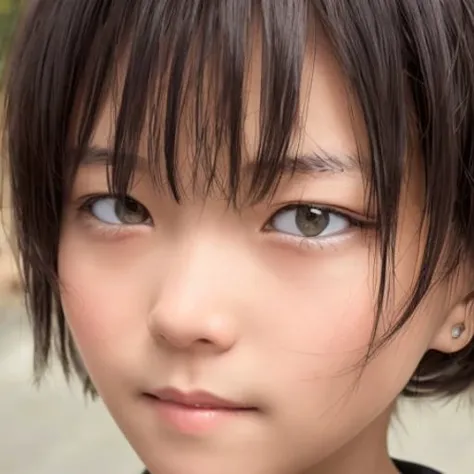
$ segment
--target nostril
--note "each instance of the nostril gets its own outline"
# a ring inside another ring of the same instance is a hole
[[[207,345],[213,344],[212,343],[212,341],[206,338],[201,338],[196,341],[200,344]]]
[[[212,348],[219,352],[229,350],[234,344],[237,337],[233,319],[226,313],[214,313],[203,308],[200,313],[193,309],[186,308],[183,304],[181,308],[174,307],[166,311],[165,308],[154,308],[148,315],[147,327],[151,335],[156,342],[182,350],[200,347],[208,351]]]

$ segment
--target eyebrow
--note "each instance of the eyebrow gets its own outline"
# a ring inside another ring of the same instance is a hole
[[[322,150],[308,153],[291,155],[287,155],[280,161],[278,165],[283,174],[316,175],[323,173],[333,174],[348,173],[356,173],[361,171],[361,160],[355,156],[339,154],[332,154]],[[273,163],[269,162],[258,163],[253,161],[244,166],[249,174],[253,174],[255,168],[265,167],[274,167]]]
[[[314,175],[322,173],[336,174],[345,173],[361,173],[361,159],[356,156],[341,154],[332,154],[322,150],[318,150],[320,151],[301,154],[289,155],[285,156],[282,160],[279,160],[278,167],[283,174]],[[106,148],[94,146],[88,146],[81,157],[80,165],[111,165],[114,154],[113,150]],[[261,171],[274,166],[272,162],[264,162],[250,161],[244,165],[244,174],[253,175],[257,168]],[[144,157],[140,155],[133,156],[137,169],[148,171],[148,160]]]

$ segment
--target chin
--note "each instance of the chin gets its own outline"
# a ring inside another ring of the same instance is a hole
[[[276,466],[263,465],[250,464],[248,458],[246,461],[242,459],[236,460],[229,458],[225,459],[219,456],[203,456],[197,460],[195,456],[191,458],[183,453],[178,459],[164,458],[158,459],[154,459],[147,463],[150,474],[243,474],[262,474],[270,472],[277,473]]]

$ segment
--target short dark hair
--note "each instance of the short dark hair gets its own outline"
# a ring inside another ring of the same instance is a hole
[[[114,156],[111,171],[111,187],[125,193],[135,167],[134,154],[147,117],[151,117],[150,158],[152,172],[165,169],[157,179],[169,187],[178,201],[180,197],[176,154],[181,105],[193,90],[197,167],[206,171],[210,184],[216,179],[216,143],[227,147],[229,160],[229,202],[235,201],[240,180],[244,88],[248,45],[256,21],[262,38],[261,127],[256,169],[250,195],[257,200],[271,193],[278,181],[277,163],[289,148],[298,118],[302,70],[308,39],[317,43],[320,31],[329,40],[361,110],[366,127],[371,161],[367,174],[369,200],[375,204],[379,226],[381,268],[377,315],[372,341],[390,286],[394,258],[398,208],[406,159],[416,138],[426,186],[424,211],[428,228],[420,274],[403,313],[381,342],[388,341],[407,322],[433,284],[435,272],[442,266],[446,279],[467,259],[474,261],[474,4],[473,0],[359,0],[137,0],[121,2],[110,0],[35,0],[28,9],[19,30],[8,72],[6,91],[6,125],[14,220],[28,309],[33,322],[35,346],[35,370],[39,376],[46,367],[55,340],[66,375],[73,368],[87,382],[87,378],[71,339],[60,303],[57,261],[64,196],[78,167],[81,151],[87,146],[99,112],[113,84],[118,62],[126,60],[126,71],[116,123]],[[404,394],[458,394],[474,382],[474,341],[454,356],[431,351],[426,354]],[[447,246],[449,251],[445,260],[440,257]]]

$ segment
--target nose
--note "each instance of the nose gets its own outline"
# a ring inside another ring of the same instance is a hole
[[[194,248],[168,266],[158,286],[157,296],[149,320],[149,329],[155,340],[177,350],[209,351],[218,353],[227,351],[232,348],[237,339],[237,331],[235,315],[237,311],[232,293],[237,287],[231,288],[226,275],[230,262],[223,267],[223,255],[216,255],[216,246],[202,245]]]

